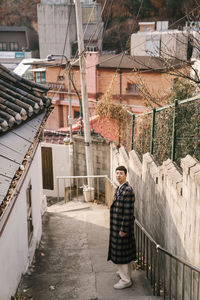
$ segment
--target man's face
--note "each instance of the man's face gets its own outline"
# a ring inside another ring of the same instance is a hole
[[[124,183],[126,180],[126,176],[125,172],[121,170],[117,170],[116,173],[116,178],[120,185]]]

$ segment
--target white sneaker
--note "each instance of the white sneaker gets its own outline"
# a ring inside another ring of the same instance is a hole
[[[131,281],[127,283],[123,283],[121,280],[113,286],[115,289],[122,289],[127,288],[131,286],[132,286],[132,281]]]

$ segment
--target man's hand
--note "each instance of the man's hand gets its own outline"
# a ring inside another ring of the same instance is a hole
[[[123,237],[127,235],[128,234],[122,231],[120,231],[119,234],[120,237]]]

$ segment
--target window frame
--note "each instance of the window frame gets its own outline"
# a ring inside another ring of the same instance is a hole
[[[126,91],[128,94],[135,95],[139,95],[139,89],[138,84],[129,82],[128,81]]]

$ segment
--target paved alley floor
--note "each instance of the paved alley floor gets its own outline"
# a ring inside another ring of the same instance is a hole
[[[112,287],[119,280],[116,275],[116,266],[111,262],[107,262],[107,255],[109,232],[109,211],[106,206],[92,203],[76,202],[71,201],[65,204],[62,202],[49,206],[43,218],[43,233],[39,249],[37,249],[35,260],[28,273],[23,276],[18,290],[18,294],[26,297],[31,296],[35,300],[71,300],[75,299],[82,300],[126,300],[142,300],[159,299],[153,296],[149,282],[145,277],[145,271],[133,270],[132,274],[133,286],[123,290],[116,290]]]

